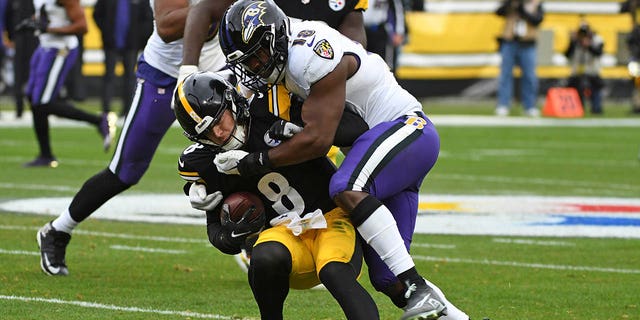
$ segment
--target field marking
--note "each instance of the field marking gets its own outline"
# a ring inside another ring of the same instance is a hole
[[[53,185],[33,184],[8,183],[0,183],[0,188],[7,189],[19,189],[34,190],[55,191],[72,192],[78,190],[78,187]]]
[[[121,245],[111,245],[110,248],[115,250],[136,251],[152,253],[156,253],[177,254],[184,254],[188,252],[185,250],[164,249],[158,248],[153,248],[134,246],[136,247]]]
[[[115,311],[146,313],[168,315],[172,315],[184,317],[215,319],[234,319],[234,317],[212,314],[200,313],[188,311],[180,311],[168,310],[152,309],[136,307],[125,307],[92,302],[69,300],[54,299],[34,297],[14,296],[0,295],[0,299],[4,300],[8,300],[28,302],[39,302],[55,304],[70,305],[88,308],[103,309]]]
[[[9,250],[1,249],[0,247],[0,254],[4,254],[23,255],[28,255],[39,256],[40,254],[40,252],[31,251],[15,250]]]
[[[102,232],[79,230],[74,230],[73,233],[75,235],[98,236],[105,237],[127,239],[143,240],[156,241],[167,242],[190,243],[209,243],[207,239],[173,237],[151,236],[144,236],[120,233],[114,233]],[[12,225],[0,225],[0,229],[9,230],[21,230],[26,231],[30,230],[37,231],[41,227],[35,227]]]
[[[546,246],[575,246],[575,243],[568,242],[564,241],[545,241],[541,240],[521,239],[499,238],[495,238],[491,240],[498,243],[519,244],[531,245]]]
[[[539,269],[565,270],[576,271],[602,272],[609,273],[636,274],[640,274],[640,269],[622,269],[598,267],[584,266],[558,265],[535,263],[527,263],[512,261],[504,261],[484,259],[480,260],[460,258],[442,257],[426,256],[412,255],[413,259],[418,260],[440,262],[444,261],[448,263],[461,263],[472,264],[491,265],[502,266],[519,267]]]
[[[420,243],[412,242],[411,247],[431,248],[444,249],[455,249],[456,247],[456,245],[450,244],[438,244]]]

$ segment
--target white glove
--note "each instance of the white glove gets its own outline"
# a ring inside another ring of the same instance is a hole
[[[288,212],[280,215],[270,220],[270,224],[273,226],[284,225],[291,231],[294,236],[298,236],[310,229],[323,229],[327,228],[327,223],[321,210],[317,209],[315,212],[308,213],[301,217],[294,212]]]
[[[240,150],[231,150],[218,154],[213,161],[216,166],[217,170],[221,173],[232,175],[230,174],[238,175],[240,174],[237,168],[239,161],[249,154],[247,152]]]
[[[189,198],[192,208],[205,211],[211,211],[222,201],[223,197],[221,192],[217,191],[211,194],[207,194],[206,186],[203,184],[193,183],[189,190]]]
[[[198,66],[194,65],[180,65],[178,72],[179,70],[176,86],[174,89],[171,100],[171,108],[174,109],[175,105],[175,99],[174,99],[178,86],[183,82],[185,78],[191,74],[195,73],[199,71]]]

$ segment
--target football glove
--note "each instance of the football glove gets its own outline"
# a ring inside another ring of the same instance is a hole
[[[219,205],[223,198],[222,194],[219,190],[211,194],[207,194],[206,186],[204,184],[196,183],[192,183],[189,189],[189,200],[193,208],[198,210],[209,211],[213,210]]]
[[[38,19],[38,20],[31,18],[26,18],[21,21],[16,25],[14,30],[17,32],[25,31],[29,31],[33,32],[37,35],[42,34],[40,33],[45,33],[48,27],[48,21],[45,19]]]
[[[178,86],[183,82],[186,77],[193,73],[199,72],[198,67],[199,66],[193,65],[181,65],[179,68],[178,73],[179,71],[178,76],[175,88],[174,88],[171,100],[171,110],[175,109],[175,97]]]
[[[247,210],[239,221],[235,222],[230,219],[229,205],[225,203],[222,206],[220,214],[221,224],[224,229],[232,231],[230,235],[232,239],[240,239],[244,240],[251,235],[259,233],[264,227],[266,219],[264,214],[260,215],[255,221],[248,221],[248,217],[256,210],[253,207]]]
[[[273,139],[282,141],[290,138],[297,133],[302,132],[303,128],[293,123],[280,119],[272,124],[268,132],[270,138]]]

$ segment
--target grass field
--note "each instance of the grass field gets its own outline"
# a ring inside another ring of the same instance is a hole
[[[203,225],[152,224],[89,219],[75,231],[67,255],[71,276],[62,278],[44,276],[40,270],[35,231],[52,217],[0,211],[0,319],[141,319],[258,318],[258,312],[245,278],[231,257],[221,254],[207,243]],[[566,238],[434,235],[416,235],[412,251],[419,270],[442,288],[450,300],[476,320],[488,317],[494,320],[532,319],[640,319],[640,239],[600,238]],[[430,194],[475,195],[526,195],[636,198],[640,197],[640,127],[626,126],[543,126],[439,126],[442,143],[442,152],[438,163],[423,186],[422,192]],[[0,126],[0,202],[20,198],[72,196],[87,178],[104,168],[111,155],[103,153],[97,132],[90,127],[62,127],[52,129],[53,149],[61,165],[55,169],[24,169],[20,166],[37,154],[32,128]],[[176,157],[189,142],[173,127],[161,145],[147,174],[128,194],[174,194],[180,192],[182,183],[176,172]],[[343,319],[342,313],[328,292],[320,290],[291,291],[286,304],[285,319]],[[488,107],[452,108],[435,104],[427,109],[429,113],[490,114]],[[382,295],[371,291],[378,304],[382,319],[397,319],[402,314]],[[365,273],[361,282],[371,290]]]

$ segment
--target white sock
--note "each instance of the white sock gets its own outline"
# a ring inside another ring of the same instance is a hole
[[[449,301],[446,298],[443,292],[436,285],[429,281],[425,279],[428,286],[432,288],[439,297],[442,302],[446,305],[447,309],[447,315],[440,318],[440,320],[469,320],[469,316],[465,313],[459,309]]]
[[[358,231],[364,240],[375,250],[385,263],[396,276],[405,271],[415,266],[414,262],[405,247],[404,242],[397,228],[396,222],[391,213],[386,206],[380,206],[359,226],[357,227]]]
[[[61,231],[66,233],[71,234],[73,230],[78,224],[75,220],[71,217],[68,209],[66,209],[59,217],[52,221],[52,225],[57,231]]]

